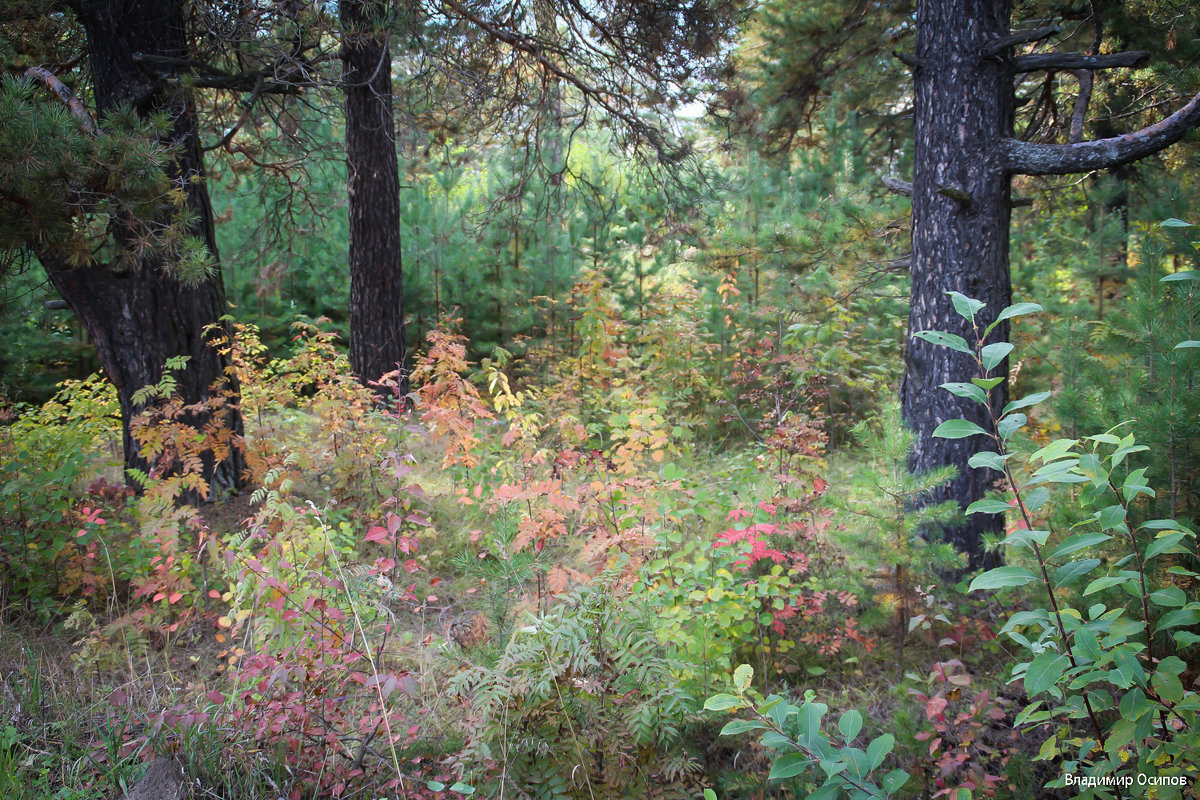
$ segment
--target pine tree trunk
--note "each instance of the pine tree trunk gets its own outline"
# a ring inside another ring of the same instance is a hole
[[[969,469],[966,459],[987,442],[980,437],[952,440],[932,438],[933,430],[946,419],[965,418],[990,429],[983,407],[939,388],[942,383],[976,377],[975,366],[968,356],[910,337],[920,330],[939,330],[959,334],[973,344],[978,338],[954,311],[947,292],[953,289],[988,304],[981,316],[985,325],[1010,302],[1009,255],[1010,181],[1000,146],[1001,137],[1011,136],[1013,102],[1011,61],[1006,53],[986,58],[979,54],[985,43],[1009,35],[1010,4],[991,0],[927,0],[919,6],[914,113],[916,144],[914,162],[910,330],[902,395],[904,418],[916,435],[909,468],[919,473],[951,463],[961,470],[955,480],[926,500],[932,504],[954,498],[962,507],[982,497],[1000,475],[992,471]],[[965,524],[943,531],[944,538],[969,555],[971,567],[987,566],[996,559],[983,553],[983,534],[1002,530],[1002,516],[973,514]],[[1006,383],[992,393],[1000,407],[1006,400]],[[1000,325],[992,341],[1007,339],[1007,325]],[[1003,375],[1008,362],[998,368]]]
[[[73,270],[49,256],[42,259],[54,286],[86,327],[107,377],[116,386],[121,406],[125,467],[149,472],[150,465],[140,455],[130,433],[131,421],[141,409],[133,400],[134,392],[160,380],[167,358],[189,356],[188,368],[179,375],[179,393],[189,405],[209,399],[213,384],[228,378],[230,391],[237,392],[236,382],[226,374],[227,361],[206,343],[205,327],[219,324],[227,309],[220,270],[196,285],[185,285],[172,277],[161,262],[145,258],[136,269],[119,272],[100,264]],[[196,219],[194,232],[216,259],[213,219],[205,184],[194,106],[185,90],[155,77],[144,56],[183,60],[187,55],[185,4],[179,0],[127,0],[123,3],[71,2],[86,30],[96,110],[99,117],[121,107],[131,107],[141,116],[165,112],[173,122],[167,136],[179,146],[177,159],[167,171],[185,190],[189,208]],[[241,457],[235,452],[221,462],[207,458],[203,475],[211,486],[237,487],[241,480]],[[222,423],[237,434],[243,429],[239,412],[226,408]],[[189,421],[200,427],[209,421],[211,414],[193,414]]]
[[[401,394],[407,393],[398,170],[392,104],[391,63],[385,21],[387,4],[376,0],[344,0],[338,5],[343,27],[344,90],[349,214],[349,256],[351,281],[349,358],[356,374],[364,383],[378,380],[382,375],[400,369],[402,378]]]

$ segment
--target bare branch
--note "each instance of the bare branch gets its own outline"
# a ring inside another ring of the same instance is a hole
[[[667,164],[676,161],[688,154],[687,142],[677,148],[671,146],[660,131],[635,114],[619,107],[620,99],[615,97],[612,90],[590,84],[574,72],[560,66],[546,54],[546,47],[544,43],[492,23],[477,14],[467,5],[456,0],[446,0],[446,6],[494,40],[507,45],[515,52],[524,53],[538,63],[542,69],[576,88],[587,99],[597,104],[613,117],[624,123],[628,128],[646,139],[656,152],[660,161]]]
[[[1150,54],[1145,51],[1127,51],[1118,53],[1095,55],[1083,53],[1040,53],[1017,56],[1013,60],[1015,72],[1021,73],[1044,70],[1056,70],[1067,71],[1138,67],[1148,60]]]
[[[1183,107],[1165,119],[1138,131],[1111,138],[1063,145],[1043,144],[1008,139],[1003,142],[1007,169],[1010,173],[1034,175],[1053,174],[1060,175],[1109,168],[1137,160],[1157,152],[1178,141],[1200,122],[1200,94],[1197,94]]]
[[[65,104],[72,114],[80,120],[85,131],[93,136],[98,134],[97,125],[81,102],[66,85],[47,69],[39,66],[35,66],[27,69],[25,73],[26,77],[44,84]]]
[[[261,77],[252,92],[242,103],[243,110],[235,122],[218,142],[210,146],[202,146],[202,151],[206,152],[212,150],[222,148],[229,144],[248,119],[263,90],[264,81]]]
[[[1074,73],[1080,84],[1079,92],[1076,99],[1069,129],[1068,142],[1073,144],[1083,142],[1083,129],[1089,104],[1092,95],[1094,82],[1094,74],[1092,70],[1084,69]]]
[[[909,197],[913,196],[913,187],[912,183],[892,176],[881,176],[881,182],[891,191]]]
[[[1056,24],[1046,27],[1024,31],[1015,32],[1007,36],[998,38],[986,44],[980,49],[979,53],[982,58],[988,58],[999,54],[1016,45],[1038,41],[1058,33],[1060,29]]]
[[[271,68],[232,73],[195,60],[141,53],[134,53],[134,62],[169,69],[165,77],[178,78],[180,70],[190,70],[187,81],[195,87],[256,93],[256,97],[263,95],[298,94],[315,84],[312,77],[303,70],[298,62],[287,62],[288,70],[280,71],[281,65],[275,65]],[[304,67],[311,67],[316,61],[305,62]]]

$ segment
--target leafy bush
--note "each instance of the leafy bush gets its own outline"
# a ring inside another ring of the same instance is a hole
[[[104,504],[100,483],[92,498],[78,499],[85,484],[108,476],[119,467],[120,418],[115,389],[98,374],[83,381],[63,381],[54,397],[39,408],[0,406],[9,423],[0,428],[0,578],[0,607],[15,599],[40,612],[46,612],[48,601],[59,594],[72,595],[87,582],[80,570],[97,573],[105,569],[94,557],[94,531],[104,520],[97,512]]]
[[[693,797],[699,782],[699,766],[685,751],[683,733],[695,706],[692,698],[682,691],[675,677],[682,665],[665,656],[651,617],[627,601],[618,569],[565,596],[555,609],[519,628],[494,666],[468,669],[451,680],[451,691],[471,705],[467,722],[472,731],[463,759],[479,771],[484,790],[499,795],[512,786],[537,798],[574,797],[617,798],[640,797]]]
[[[1169,559],[1170,554],[1195,554],[1195,534],[1176,519],[1135,520],[1140,498],[1154,498],[1155,491],[1145,481],[1147,468],[1130,468],[1129,456],[1147,449],[1131,436],[1109,432],[1080,439],[1057,439],[1028,458],[1031,475],[1018,479],[1009,442],[1027,420],[1020,410],[1047,399],[1044,391],[1011,402],[997,415],[986,395],[998,381],[991,374],[1013,347],[1005,343],[984,343],[995,324],[982,329],[975,319],[983,304],[952,292],[955,310],[976,328],[976,342],[938,332],[917,334],[934,342],[972,355],[979,371],[969,384],[947,385],[989,408],[990,431],[963,420],[944,421],[933,434],[948,438],[983,437],[995,450],[982,450],[970,459],[972,467],[996,469],[1004,476],[1009,498],[977,500],[967,513],[1002,513],[1014,507],[1020,523],[1004,541],[1011,550],[1030,559],[1029,566],[1012,565],[996,568],[973,579],[970,590],[1001,590],[1040,583],[1048,606],[1012,614],[1002,631],[1023,649],[1028,660],[1013,665],[1013,680],[1020,680],[1032,702],[1017,715],[1016,724],[1049,732],[1040,757],[1061,758],[1062,776],[1048,783],[1049,787],[1080,786],[1082,797],[1108,796],[1107,787],[1144,786],[1148,776],[1164,782],[1156,787],[1161,797],[1176,797],[1200,775],[1200,696],[1181,682],[1187,664],[1172,651],[1195,647],[1200,636],[1187,628],[1200,624],[1200,601],[1190,599],[1178,582],[1195,581],[1200,575]],[[1054,486],[1075,487],[1080,507],[1073,533],[1065,535],[1038,522]],[[1084,599],[1110,588],[1119,588],[1133,600],[1112,605]],[[1026,302],[999,312],[1000,320],[1041,310]],[[1078,596],[1079,608],[1072,603],[1072,591],[1089,576],[1093,576]],[[1085,551],[1112,553],[1112,567],[1105,560]]]

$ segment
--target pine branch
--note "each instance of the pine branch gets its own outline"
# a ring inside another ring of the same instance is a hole
[[[1010,173],[1027,175],[1068,174],[1110,168],[1134,161],[1153,154],[1179,141],[1193,128],[1200,124],[1200,94],[1197,94],[1183,107],[1165,119],[1138,131],[1105,139],[1061,145],[1025,142],[1009,138],[1002,143],[1005,153],[1006,165]]]

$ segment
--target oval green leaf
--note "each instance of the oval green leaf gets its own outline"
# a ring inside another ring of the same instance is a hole
[[[798,752],[784,754],[776,759],[768,776],[768,780],[780,780],[796,776],[806,771],[811,761],[805,754]]]
[[[988,590],[1017,587],[1039,580],[1038,576],[1029,569],[1011,566],[1005,566],[990,570],[976,577],[970,585],[969,591]]]
[[[1040,655],[1030,664],[1025,673],[1024,680],[1027,693],[1031,698],[1055,685],[1063,675],[1069,663],[1067,656],[1051,650],[1047,650]]]
[[[973,352],[963,337],[939,331],[918,331],[914,336],[935,345],[945,347],[974,356]]]
[[[998,342],[983,347],[980,353],[981,362],[985,370],[989,371],[1000,365],[1003,361],[1012,351],[1014,347],[1011,343],[1005,342]]]
[[[863,722],[863,717],[859,711],[852,709],[843,713],[839,720],[839,730],[844,740],[848,743],[855,739],[862,728]]]
[[[711,711],[720,711],[742,707],[743,701],[739,698],[730,694],[718,694],[710,697],[705,701],[704,710]]]
[[[737,735],[749,731],[767,728],[766,724],[758,720],[733,720],[725,725],[720,732],[720,735],[725,736]]]
[[[938,438],[955,439],[965,438],[974,435],[990,435],[977,424],[961,419],[943,421],[933,432],[933,436]]]

